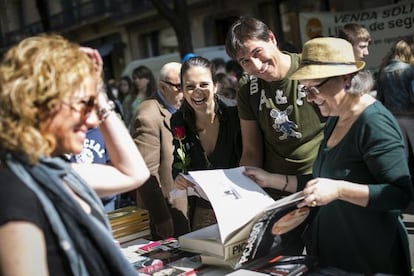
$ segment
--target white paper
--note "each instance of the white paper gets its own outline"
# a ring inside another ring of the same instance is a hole
[[[214,209],[217,220],[219,226],[220,236],[223,243],[231,233],[245,224],[256,215],[275,201],[259,186],[252,180],[243,174],[245,167],[236,167],[238,168],[220,170],[220,169],[213,170],[191,171],[189,173],[193,180],[192,182],[196,184],[195,188],[197,191],[202,190],[205,194],[209,196],[210,201]]]

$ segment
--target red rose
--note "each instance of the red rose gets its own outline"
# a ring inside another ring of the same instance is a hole
[[[178,127],[174,127],[173,131],[174,135],[174,138],[178,140],[182,140],[186,137],[185,128],[184,126],[176,126]]]

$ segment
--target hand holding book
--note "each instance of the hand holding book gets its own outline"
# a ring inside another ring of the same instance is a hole
[[[270,188],[288,192],[293,193],[297,191],[297,182],[296,177],[292,176],[272,173],[270,173],[260,168],[254,167],[246,167],[243,173],[245,175],[251,179],[262,188]]]
[[[178,189],[184,190],[190,187],[193,187],[194,185],[195,184],[190,181],[189,182],[188,175],[184,174],[185,173],[180,173],[175,179],[175,187]]]
[[[214,209],[218,224],[179,237],[181,247],[186,250],[208,254],[226,261],[241,256],[240,262],[245,263],[267,254],[273,249],[278,237],[296,227],[304,221],[310,212],[307,208],[297,210],[297,204],[303,200],[303,194],[299,192],[275,201],[259,186],[249,177],[244,174],[245,167],[219,170],[190,171],[188,180],[196,184],[194,188],[197,192],[203,192],[208,198]]]

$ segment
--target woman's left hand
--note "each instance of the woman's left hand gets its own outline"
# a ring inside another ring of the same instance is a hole
[[[175,188],[182,190],[187,189],[189,187],[193,187],[194,185],[194,184],[186,179],[183,175],[180,174],[175,178],[174,183]]]
[[[246,176],[250,178],[258,184],[259,186],[264,187],[270,187],[270,183],[272,183],[272,174],[260,168],[254,167],[246,167],[244,172],[242,173]]]
[[[97,76],[100,77],[102,76],[103,68],[103,61],[101,56],[98,51],[98,50],[92,48],[86,47],[80,47],[81,51],[82,51],[85,53],[92,59],[95,66],[97,72]]]
[[[314,207],[318,206],[325,205],[339,198],[340,194],[340,190],[342,189],[342,181],[335,180],[326,178],[317,178],[309,181],[303,191],[305,198],[298,206],[299,207],[307,206]]]

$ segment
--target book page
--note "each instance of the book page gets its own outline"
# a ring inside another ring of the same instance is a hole
[[[264,209],[274,203],[274,200],[259,186],[252,180],[243,174],[244,166],[231,169],[222,169],[210,170],[192,171],[188,172],[196,184],[195,190],[202,189],[209,199],[214,209],[218,224],[222,243],[227,241],[232,232],[243,226]]]
[[[208,226],[189,233],[186,233],[184,236],[187,238],[193,238],[193,237],[200,240],[209,240],[216,241],[220,242],[220,234],[217,223],[212,225]]]

